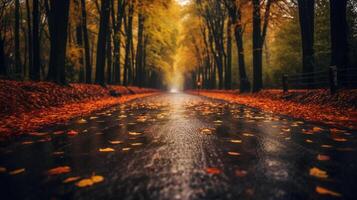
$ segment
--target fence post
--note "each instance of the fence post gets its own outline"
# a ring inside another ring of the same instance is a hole
[[[288,76],[285,74],[283,74],[282,78],[283,92],[286,93],[288,92]]]
[[[330,90],[331,94],[335,94],[337,92],[338,86],[338,80],[337,67],[335,66],[331,66],[329,69],[329,74]]]

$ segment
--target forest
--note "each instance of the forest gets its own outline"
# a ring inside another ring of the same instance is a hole
[[[328,86],[328,71],[334,65],[339,73],[340,86],[355,87],[357,56],[357,2],[353,0],[196,0],[189,1],[159,0],[72,0],[65,1],[47,0],[1,0],[0,27],[0,77],[13,80],[49,81],[64,85],[71,83],[94,83],[104,86],[108,84],[157,88],[171,88],[238,89],[242,92],[257,92],[264,88],[281,88],[284,75],[292,75],[290,82],[295,83],[297,88],[318,88]]]

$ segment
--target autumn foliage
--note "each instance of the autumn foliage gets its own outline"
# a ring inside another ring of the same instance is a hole
[[[1,118],[0,123],[0,138],[6,137],[10,135],[28,133],[35,131],[42,127],[61,122],[65,122],[75,117],[86,115],[94,111],[125,102],[129,100],[142,97],[153,94],[157,90],[135,87],[113,86],[102,87],[98,85],[82,84],[71,84],[68,86],[61,86],[53,83],[43,82],[21,82],[0,80],[0,114]],[[113,98],[113,90],[116,95]]]

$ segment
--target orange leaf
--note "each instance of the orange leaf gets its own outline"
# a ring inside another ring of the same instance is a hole
[[[343,196],[341,194],[327,189],[319,186],[316,186],[316,189],[315,189],[317,193],[324,195],[329,195],[339,197]]]
[[[221,170],[217,168],[206,168],[205,172],[206,170],[206,173],[214,175],[220,174],[221,172]]]
[[[68,166],[59,166],[61,167],[57,167],[49,170],[47,172],[48,175],[57,175],[65,173],[69,173],[71,170],[72,169]]]

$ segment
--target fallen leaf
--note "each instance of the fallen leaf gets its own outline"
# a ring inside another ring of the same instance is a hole
[[[200,128],[200,133],[208,135],[212,134],[212,129],[206,128],[202,128],[201,130]]]
[[[309,139],[304,140],[308,143],[313,143],[313,141]]]
[[[242,140],[230,140],[230,142],[235,143],[242,143]]]
[[[143,143],[132,143],[131,146],[139,146],[143,145]]]
[[[98,183],[103,181],[104,179],[104,177],[103,176],[95,175],[91,177],[92,182],[94,183]]]
[[[71,130],[67,132],[67,135],[74,136],[74,135],[78,135],[78,132],[73,130]]]
[[[206,168],[205,172],[206,170],[206,173],[216,175],[221,173],[221,170],[217,168]]]
[[[249,173],[247,171],[243,170],[236,170],[235,173],[235,175],[239,177],[243,177],[247,175]]]
[[[250,137],[254,137],[254,134],[247,133],[243,133],[243,136]]]
[[[115,145],[124,143],[123,142],[118,140],[116,141],[109,141],[109,143]]]
[[[10,175],[15,175],[25,172],[25,168],[19,168],[21,169],[17,169],[9,172]]]
[[[318,178],[328,178],[328,176],[327,172],[319,169],[315,167],[314,167],[310,169],[310,173],[308,173],[312,176],[314,176]]]
[[[80,179],[80,177],[76,176],[78,177],[69,177],[64,180],[63,183],[68,183],[76,181]]]
[[[84,119],[80,119],[75,122],[78,124],[86,124],[87,122],[88,121]]]
[[[31,132],[33,133],[30,133],[27,135],[40,137],[48,135],[48,133],[43,133],[35,132]]]
[[[61,167],[57,167],[49,170],[47,172],[48,175],[57,175],[65,173],[69,173],[71,170],[72,169],[68,166],[59,166]]]
[[[83,179],[75,184],[77,185],[75,186],[82,187],[86,187],[94,185],[94,184],[102,182],[104,179],[104,177],[99,175],[93,175],[93,176],[89,178]]]
[[[55,135],[60,135],[64,133],[64,131],[56,131],[52,133]]]
[[[330,145],[321,145],[322,148],[332,148],[334,146]]]
[[[128,151],[132,148],[126,147],[128,148],[122,148],[122,151]]]
[[[326,155],[318,154],[317,159],[317,160],[322,161],[326,161],[330,160],[330,157]]]
[[[33,144],[35,142],[31,141],[25,141],[21,143],[24,145]]]
[[[83,179],[78,182],[76,184],[77,187],[85,187],[92,186],[94,184],[92,180],[90,179]]]
[[[144,133],[136,132],[129,132],[129,135],[138,136],[138,135],[142,135]]]
[[[242,155],[240,153],[236,152],[228,152],[228,155],[235,156],[237,156]]]
[[[315,132],[319,132],[325,130],[319,127],[313,127],[312,131]]]
[[[343,196],[341,194],[327,189],[319,186],[316,186],[316,189],[315,189],[317,193],[324,195],[329,195],[339,197]]]
[[[348,140],[344,138],[333,138],[334,141],[341,142],[345,142]]]
[[[48,175],[57,175],[65,173],[69,173],[71,170],[72,169],[68,166],[59,166],[61,167],[57,167],[49,170],[47,172]]]
[[[102,152],[113,152],[116,151],[112,148],[100,148],[99,151]]]

